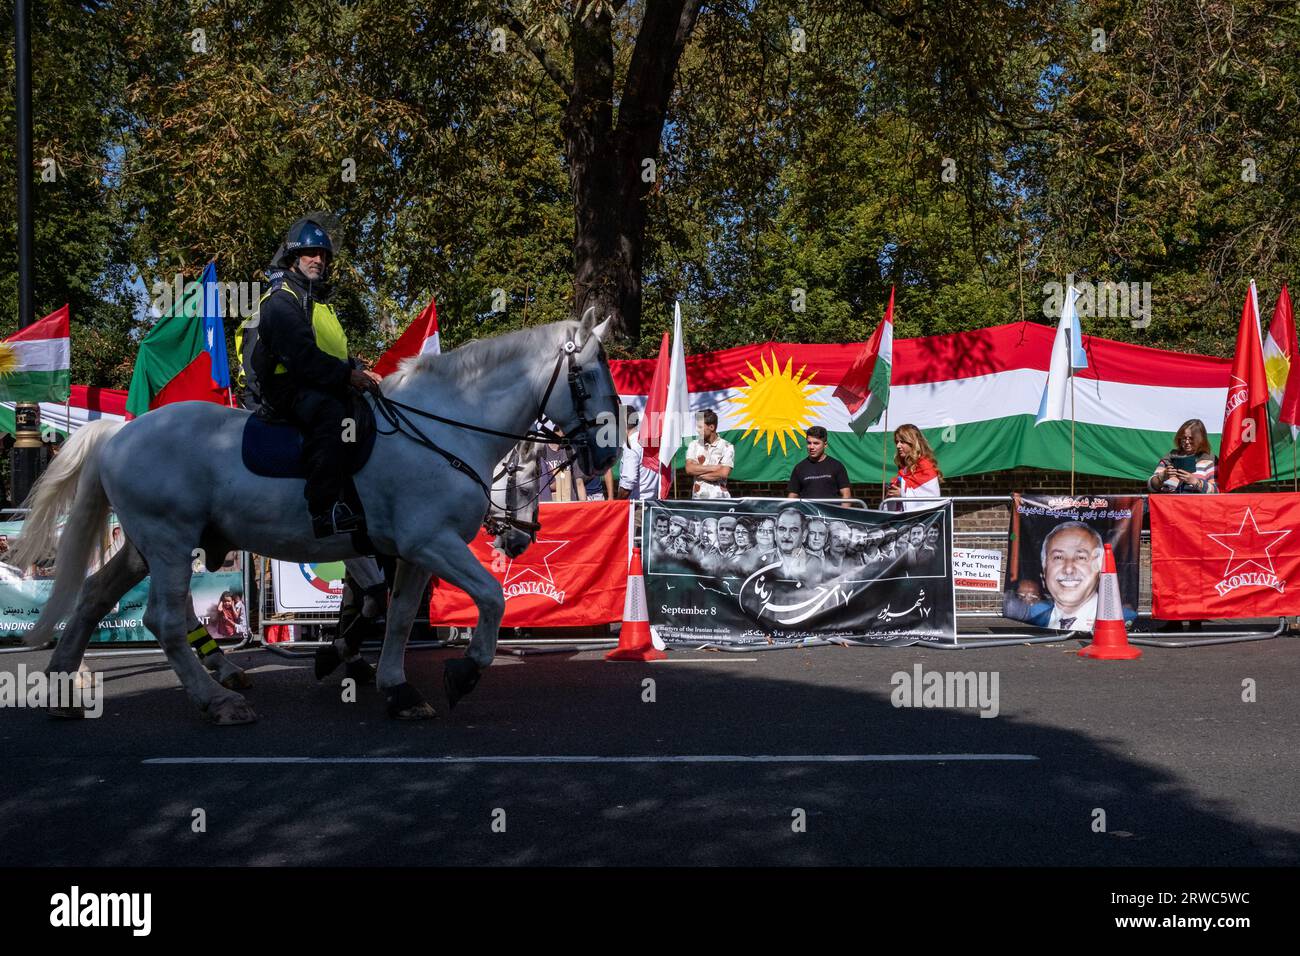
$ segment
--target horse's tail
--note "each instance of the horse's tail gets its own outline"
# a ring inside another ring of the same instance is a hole
[[[30,509],[10,558],[11,565],[25,569],[57,554],[53,587],[48,600],[34,628],[23,636],[27,646],[39,646],[51,640],[55,628],[71,611],[83,583],[93,548],[102,543],[107,530],[109,502],[101,482],[99,470],[99,453],[104,443],[122,427],[122,422],[94,421],[78,429],[34,486],[23,506]],[[67,519],[61,536],[58,525],[66,514]]]

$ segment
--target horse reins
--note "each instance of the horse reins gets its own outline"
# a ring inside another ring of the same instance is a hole
[[[370,393],[377,412],[391,428],[386,431],[376,425],[377,435],[399,434],[444,458],[452,468],[473,479],[484,493],[490,508],[494,507],[490,486],[465,462],[430,439],[411,419],[407,413],[459,428],[535,444],[558,444],[568,452],[565,467],[571,467],[578,455],[580,443],[544,424],[546,407],[557,383],[561,367],[567,358],[569,387],[581,424],[578,433],[585,436],[594,422],[586,417],[586,402],[591,396],[580,379],[581,369],[576,360],[577,345],[570,339],[565,343],[556,359],[549,381],[540,401],[536,419],[541,425],[521,435],[445,417],[395,400],[376,390]],[[509,525],[534,534],[541,527],[536,522],[524,521],[514,516],[520,509],[511,507],[510,496],[517,493],[518,450],[516,446],[509,461],[493,477],[493,484],[507,474],[507,515],[497,518],[489,517],[484,523],[490,533],[500,533],[491,526]],[[529,503],[538,500],[546,487],[539,477],[537,493]],[[557,473],[551,472],[550,481],[554,481]]]

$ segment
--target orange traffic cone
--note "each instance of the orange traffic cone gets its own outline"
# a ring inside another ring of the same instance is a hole
[[[1129,644],[1125,626],[1113,553],[1109,545],[1104,545],[1104,564],[1099,584],[1097,613],[1095,619],[1092,643],[1078,651],[1079,656],[1103,660],[1127,660],[1139,658],[1142,653],[1140,649]]]
[[[648,610],[640,552],[639,548],[633,550],[626,592],[624,615],[619,637],[619,647],[605,655],[606,661],[649,661],[667,658],[662,645],[653,638],[648,621]]]

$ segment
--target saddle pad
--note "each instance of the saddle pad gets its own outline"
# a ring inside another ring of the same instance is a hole
[[[241,453],[244,466],[254,474],[265,477],[305,479],[307,473],[302,462],[303,437],[297,426],[279,421],[269,421],[256,414],[248,418],[242,437]],[[343,463],[343,472],[349,476],[354,475],[364,466],[373,449],[376,437],[374,411],[369,401],[358,396],[353,402],[353,414],[357,427],[356,441],[348,444],[348,461]]]
[[[269,422],[256,415],[249,417],[244,430],[241,449],[244,466],[255,474],[266,477],[305,478],[306,474],[302,461],[303,438],[298,428],[289,424]]]

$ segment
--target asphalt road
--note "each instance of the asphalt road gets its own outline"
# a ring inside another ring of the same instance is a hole
[[[667,664],[605,664],[597,653],[498,659],[472,695],[449,714],[441,690],[442,650],[411,653],[407,675],[439,707],[440,719],[416,724],[389,722],[373,686],[344,704],[337,679],[317,684],[309,663],[259,651],[234,656],[257,682],[248,695],[262,719],[252,726],[213,727],[201,718],[160,656],[94,658],[106,681],[106,707],[100,720],[56,721],[26,708],[0,711],[0,854],[5,865],[670,865],[1295,865],[1300,862],[1300,807],[1293,795],[1300,764],[1300,642],[1285,640],[1185,650],[1148,649],[1140,662],[1081,661],[1074,643],[955,652],[835,647],[736,655],[678,651]],[[975,710],[894,708],[890,676],[917,663],[927,670],[997,672],[1000,713],[982,719]],[[482,762],[487,757],[700,757],[950,756],[944,760],[645,762]],[[472,758],[464,762],[155,763],[160,758]],[[44,666],[46,652],[0,654],[0,670]],[[1255,680],[1257,702],[1241,700],[1246,677]],[[195,808],[205,811],[206,832],[192,832]],[[654,680],[654,702],[643,701],[645,678]],[[1105,832],[1094,832],[1097,809],[1105,812]]]

